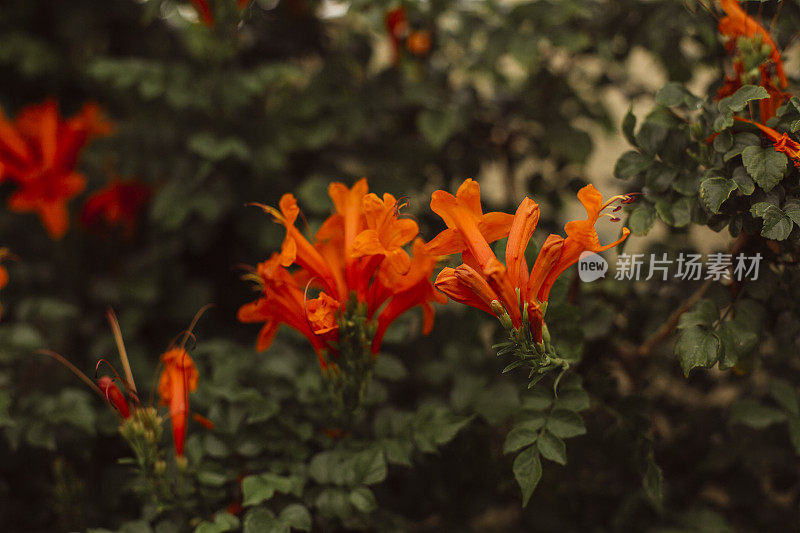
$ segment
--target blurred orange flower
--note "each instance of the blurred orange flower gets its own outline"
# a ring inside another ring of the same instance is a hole
[[[95,226],[104,225],[108,227],[121,226],[127,235],[131,236],[135,231],[137,215],[150,198],[152,191],[148,185],[137,180],[121,180],[117,178],[113,178],[106,187],[95,192],[85,201],[81,215],[82,222],[88,226]]]
[[[20,186],[9,198],[8,205],[12,211],[37,213],[51,238],[58,239],[63,236],[69,225],[67,202],[83,190],[86,182],[84,176],[75,170],[79,154],[90,138],[110,134],[112,126],[102,118],[98,106],[86,103],[80,113],[66,120],[61,119],[56,101],[50,100],[42,104],[28,106],[21,111],[13,123],[0,112],[0,179],[10,179]]]
[[[406,41],[406,49],[412,54],[418,56],[424,56],[429,53],[431,46],[431,36],[427,31],[421,30],[411,32]]]
[[[191,0],[191,1],[198,13],[203,24],[210,28],[212,28],[215,24],[214,14],[209,0]],[[237,0],[237,5],[240,10],[244,9],[249,5],[251,0]]]

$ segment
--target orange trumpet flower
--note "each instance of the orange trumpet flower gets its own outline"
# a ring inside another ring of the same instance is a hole
[[[526,328],[536,344],[543,342],[544,314],[550,290],[558,276],[575,263],[584,251],[601,252],[615,246],[627,238],[629,231],[624,227],[621,239],[607,245],[601,245],[594,227],[603,212],[615,201],[628,202],[633,198],[629,195],[613,197],[607,203],[591,184],[578,191],[578,197],[587,212],[587,219],[569,222],[566,226],[567,238],[551,234],[543,245],[531,270],[527,266],[524,253],[539,220],[539,206],[529,198],[524,199],[511,219],[510,227],[504,232],[508,237],[506,248],[506,266],[497,259],[491,249],[485,233],[480,231],[480,191],[476,182],[468,179],[462,186],[472,191],[457,198],[443,191],[434,192],[431,203],[432,209],[443,218],[448,228],[431,242],[447,249],[461,251],[464,264],[456,268],[443,268],[434,285],[454,300],[496,315],[507,328],[517,333]],[[494,215],[493,219],[505,221],[494,226],[498,230],[490,235],[496,240],[504,236],[498,228],[509,227],[504,218]]]
[[[179,347],[170,349],[162,354],[161,360],[164,365],[158,384],[158,391],[161,405],[168,405],[173,434],[176,457],[183,457],[184,443],[189,415],[188,394],[196,390],[198,381],[198,372],[193,361],[184,348]]]
[[[432,325],[433,313],[431,302],[446,300],[434,288],[430,280],[436,260],[422,240],[416,239],[411,255],[404,247],[418,235],[418,223],[399,214],[404,203],[390,194],[379,196],[369,193],[367,181],[362,178],[351,189],[341,183],[332,183],[328,190],[336,210],[322,225],[312,240],[307,239],[294,225],[299,213],[295,198],[290,194],[282,196],[278,209],[257,204],[287,228],[287,232],[280,251],[258,266],[255,272],[246,277],[257,281],[262,297],[241,307],[238,315],[239,321],[264,323],[256,346],[260,351],[269,347],[280,324],[286,324],[306,336],[314,347],[323,370],[338,372],[343,362],[339,359],[343,351],[341,332],[342,324],[360,324],[367,352],[378,353],[385,330],[401,314],[416,306],[422,307],[425,319],[423,329],[427,333]],[[358,353],[361,347],[352,347]]]
[[[58,239],[63,236],[69,225],[67,202],[83,190],[86,182],[84,176],[75,170],[79,154],[89,139],[111,133],[111,125],[101,118],[99,108],[93,104],[86,104],[80,113],[66,120],[61,119],[56,101],[51,100],[42,104],[29,106],[23,109],[12,124],[0,111],[0,179],[8,179],[17,183],[20,187],[9,197],[8,206],[12,211],[37,213],[51,238]]]
[[[736,116],[735,120],[751,124],[755,126],[773,143],[774,149],[787,155],[793,162],[795,166],[800,167],[800,143],[794,140],[786,133],[779,133],[775,130],[762,124]]]

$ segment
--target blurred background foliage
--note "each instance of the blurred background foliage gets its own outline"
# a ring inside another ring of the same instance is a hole
[[[55,97],[67,116],[87,101],[97,101],[116,125],[115,135],[94,141],[81,155],[79,167],[90,180],[86,193],[71,203],[72,225],[63,240],[51,241],[34,216],[0,211],[3,242],[17,258],[6,262],[11,282],[3,289],[0,339],[0,524],[5,531],[118,530],[129,532],[343,530],[487,531],[552,530],[692,531],[781,530],[798,522],[800,471],[783,422],[787,420],[797,448],[797,321],[788,317],[780,331],[783,350],[765,348],[766,364],[741,373],[698,370],[685,380],[667,339],[644,358],[635,349],[683,303],[690,282],[560,284],[548,319],[554,340],[577,365],[554,399],[550,382],[525,392],[525,376],[504,373],[490,346],[502,335],[493,320],[453,304],[438,308],[434,333],[423,338],[417,311],[395,324],[385,341],[368,397],[349,434],[341,436],[314,355],[303,337],[284,329],[267,353],[254,352],[255,327],[236,323],[236,309],[254,297],[239,265],[257,263],[280,246],[284,231],[247,202],[275,205],[283,192],[295,192],[311,229],[330,211],[327,183],[368,177],[371,191],[405,197],[427,240],[442,228],[427,207],[433,189],[453,190],[467,176],[480,180],[488,207],[511,212],[526,193],[542,205],[541,231],[560,232],[579,187],[587,182],[593,146],[619,134],[618,112],[606,97],[613,90],[624,103],[653,100],[652,78],[698,84],[721,73],[722,46],[713,13],[697,0],[403,1],[409,29],[429,36],[429,48],[399,40],[396,58],[385,18],[400,3],[370,1],[254,0],[241,9],[234,0],[209,0],[214,25],[202,23],[195,2],[172,0],[6,0],[0,8],[0,108],[11,118],[26,105]],[[160,354],[202,305],[217,304],[199,321],[193,353],[201,379],[191,407],[214,422],[214,430],[192,423],[187,442],[188,470],[176,473],[175,500],[157,506],[124,460],[129,455],[109,408],[57,363],[33,352],[41,347],[57,350],[90,375],[98,358],[117,359],[104,311],[116,310],[139,387],[149,392]],[[131,238],[113,229],[93,231],[78,222],[80,203],[113,175],[141,179],[155,190]],[[524,509],[513,472],[523,467],[536,480],[536,464],[516,464],[511,432],[546,425],[541,481]],[[698,246],[685,226],[637,246],[673,252]],[[780,45],[788,44],[798,20],[796,4],[786,3],[776,31]],[[731,423],[734,400],[750,398],[733,416],[757,429]],[[722,307],[729,294],[712,288],[708,295]],[[603,193],[621,189],[601,171]],[[646,233],[657,221],[653,213],[638,233]]]

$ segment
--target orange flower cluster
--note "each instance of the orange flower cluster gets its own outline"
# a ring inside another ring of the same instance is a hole
[[[111,124],[102,119],[99,108],[93,104],[86,104],[79,114],[65,120],[60,116],[57,103],[51,100],[41,104],[28,106],[21,111],[12,123],[0,112],[0,180],[12,180],[20,186],[9,198],[8,206],[12,211],[37,213],[52,239],[58,239],[63,236],[69,225],[67,202],[83,190],[86,183],[85,177],[75,170],[80,151],[92,137],[106,135],[111,132]]]
[[[81,215],[81,219],[85,226],[96,227],[102,225],[108,227],[121,226],[128,237],[132,236],[136,227],[137,216],[149,199],[152,192],[149,186],[137,180],[121,180],[114,177],[106,187],[97,191],[85,201]]]
[[[247,323],[264,323],[256,347],[262,351],[270,345],[280,325],[286,324],[305,335],[316,351],[323,370],[338,368],[340,334],[342,326],[359,318],[364,321],[364,341],[373,354],[378,354],[386,328],[400,315],[416,306],[423,307],[425,334],[432,328],[434,315],[431,301],[447,301],[434,288],[430,280],[436,261],[421,239],[417,239],[418,225],[413,220],[399,216],[402,203],[389,193],[381,197],[369,192],[366,179],[361,179],[351,189],[340,183],[332,183],[328,190],[336,210],[322,225],[311,242],[294,226],[300,212],[293,194],[286,194],[281,198],[278,209],[260,206],[286,228],[286,236],[280,252],[258,265],[254,276],[264,293],[259,299],[240,308],[238,315],[240,321]],[[413,241],[413,256],[403,247]],[[311,289],[320,291],[313,299],[309,293]]]
[[[627,238],[630,230],[623,228],[621,239],[606,245],[601,245],[595,229],[596,222],[614,202],[628,203],[633,200],[631,195],[616,196],[604,202],[601,194],[590,184],[578,191],[578,198],[586,210],[587,219],[568,222],[565,227],[567,238],[552,234],[547,237],[530,272],[525,259],[525,251],[538,223],[540,207],[527,196],[520,204],[514,215],[502,213],[483,213],[480,201],[480,189],[477,182],[468,179],[459,188],[455,196],[443,191],[434,192],[430,208],[440,216],[448,227],[428,244],[428,252],[440,254],[461,253],[463,264],[454,269],[449,267],[442,270],[436,279],[435,286],[455,301],[481,309],[498,317],[508,329],[517,332],[527,329],[536,344],[543,342],[544,316],[550,291],[557,278],[566,270],[577,262],[584,251],[601,252],[617,245]],[[504,266],[496,257],[488,244],[508,236]]]
[[[720,5],[727,15],[719,21],[719,31],[723,36],[727,37],[726,46],[729,52],[737,52],[737,40],[742,37],[755,40],[759,42],[768,49],[769,60],[759,65],[759,84],[766,89],[770,97],[759,101],[760,122],[765,124],[769,118],[775,116],[776,111],[791,95],[783,91],[788,85],[779,49],[767,30],[745,12],[737,0],[720,0]],[[734,73],[732,77],[726,76],[723,86],[719,90],[716,98],[721,99],[734,93],[744,84],[745,72],[744,61],[739,57],[733,61]]]

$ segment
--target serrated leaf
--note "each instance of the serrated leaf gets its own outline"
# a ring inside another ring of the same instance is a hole
[[[704,204],[711,213],[718,213],[721,206],[729,197],[732,192],[736,189],[736,183],[728,179],[720,177],[712,177],[701,182],[700,189],[700,196]]]
[[[534,447],[529,447],[517,456],[513,464],[513,471],[522,493],[522,507],[526,507],[533,493],[541,478],[542,472],[541,462],[538,449]]]
[[[772,147],[748,146],[742,152],[742,161],[748,173],[759,186],[766,192],[772,190],[781,180],[786,170],[788,159],[783,153],[775,151]]]
[[[548,431],[544,431],[537,441],[537,447],[544,458],[562,465],[565,465],[567,461],[566,456],[566,447],[564,441]]]
[[[793,221],[780,209],[773,205],[769,205],[761,216],[763,217],[763,225],[761,235],[766,238],[779,241],[784,240],[788,237],[792,230],[793,226]]]
[[[679,335],[674,350],[685,376],[688,376],[690,371],[697,367],[710,367],[717,362],[719,355],[721,343],[716,334],[700,326],[692,326],[682,330]]]
[[[783,207],[783,212],[796,224],[800,227],[800,200],[795,198],[787,199]]]
[[[744,399],[735,403],[731,409],[731,423],[737,423],[749,426],[755,429],[763,429],[771,425],[785,421],[787,417],[784,412],[775,408],[763,405],[752,399]]]
[[[742,111],[751,100],[759,100],[769,98],[769,94],[763,87],[754,85],[744,85],[732,95],[721,99],[718,103],[718,108],[721,112],[730,111],[735,112]]]

